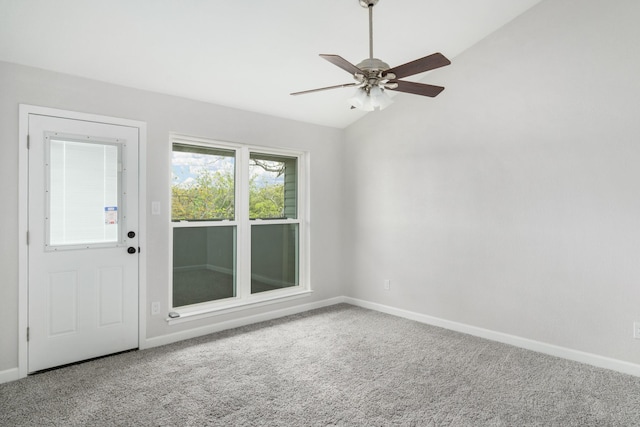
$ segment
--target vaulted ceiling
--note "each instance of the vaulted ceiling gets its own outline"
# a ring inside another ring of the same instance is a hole
[[[289,96],[290,92],[353,82],[348,73],[318,57],[320,53],[337,54],[355,64],[368,57],[368,12],[355,0],[257,0],[0,0],[0,60],[56,71],[88,78],[306,122],[341,128],[346,127],[366,113],[349,109],[346,100],[354,89],[339,89],[300,96]],[[374,9],[374,55],[392,66],[399,65],[435,52],[441,52],[455,63],[456,56],[540,1],[535,0],[380,0]],[[435,84],[422,74],[412,79]],[[414,95],[398,94],[398,98]]]

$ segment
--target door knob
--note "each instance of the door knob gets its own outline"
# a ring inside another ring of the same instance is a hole
[[[134,238],[136,235],[136,233],[132,231],[129,231],[127,234],[128,237],[130,238]]]
[[[127,250],[128,253],[131,254],[135,254],[136,252],[136,248],[134,247],[129,247]]]

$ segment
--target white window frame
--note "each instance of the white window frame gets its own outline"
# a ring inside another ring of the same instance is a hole
[[[262,146],[233,143],[172,133],[170,137],[170,148],[172,153],[174,143],[235,151],[235,220],[187,222],[187,221],[173,222],[169,213],[169,245],[170,251],[168,276],[170,281],[168,302],[172,313],[177,313],[180,317],[168,317],[167,322],[171,325],[236,311],[308,296],[311,292],[309,268],[310,264],[309,225],[309,156],[308,152]],[[173,231],[179,227],[201,227],[236,226],[236,297],[199,303],[187,306],[173,307]],[[251,294],[251,227],[257,223],[272,224],[298,224],[298,263],[298,286]],[[297,214],[295,219],[249,220],[249,157],[252,152],[270,155],[297,158]],[[170,176],[169,181],[169,199],[172,204]]]

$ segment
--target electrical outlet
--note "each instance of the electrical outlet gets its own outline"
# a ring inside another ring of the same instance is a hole
[[[160,312],[160,302],[152,302],[151,307],[151,314],[154,315],[158,315]]]
[[[385,279],[384,282],[383,289],[387,291],[391,290],[390,289],[390,281],[389,279]]]
[[[151,206],[151,211],[152,215],[160,215],[160,202],[158,201],[152,201]]]
[[[633,327],[634,325],[633,334],[634,338],[636,339],[640,339],[640,322],[634,322]]]

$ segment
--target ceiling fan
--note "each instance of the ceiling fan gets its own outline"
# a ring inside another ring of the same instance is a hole
[[[332,54],[319,54],[322,58],[350,73],[356,82],[290,93],[293,95],[299,95],[332,89],[358,86],[356,93],[348,101],[352,109],[357,108],[367,111],[372,111],[377,108],[382,109],[389,105],[392,101],[385,90],[391,90],[425,96],[434,97],[444,90],[444,87],[401,80],[399,79],[445,66],[451,63],[447,58],[440,53],[435,53],[419,59],[391,68],[388,64],[373,56],[373,8],[380,0],[358,0],[360,5],[369,10],[369,57],[355,66],[340,56]]]

